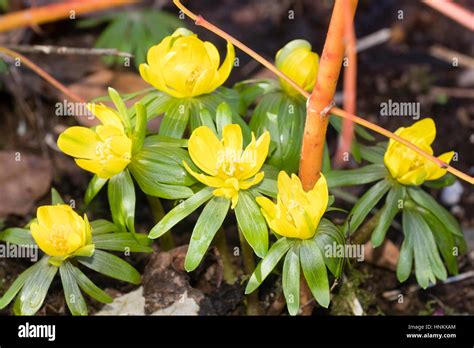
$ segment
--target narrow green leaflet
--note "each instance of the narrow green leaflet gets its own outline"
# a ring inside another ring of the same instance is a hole
[[[129,169],[142,191],[149,195],[169,199],[178,199],[190,197],[194,192],[188,187],[196,182],[188,173],[183,166],[183,162],[188,163],[193,170],[195,168],[186,151],[178,147],[164,146],[144,146],[137,155],[133,157]]]
[[[15,297],[22,288],[27,280],[36,270],[39,266],[41,262],[40,261],[27,269],[20,274],[9,288],[3,295],[0,299],[0,309],[5,308]]]
[[[218,134],[218,137],[221,138],[222,136],[222,131],[225,126],[232,123],[232,110],[229,105],[225,102],[222,102],[222,103],[218,105],[216,112],[216,126]]]
[[[403,213],[403,229],[406,234],[410,233],[413,234],[412,238],[414,250],[415,268],[416,278],[419,285],[424,289],[428,287],[430,283],[436,283],[436,277],[442,280],[446,279],[447,275],[446,270],[439,255],[435,241],[429,226],[420,214],[411,209],[405,209]]]
[[[285,297],[288,309],[290,315],[295,315],[298,313],[300,304],[300,268],[299,251],[297,246],[293,246],[287,253],[284,261],[282,279],[283,292]]]
[[[441,222],[431,213],[425,210],[422,214],[424,219],[428,224],[433,234],[436,243],[446,264],[448,269],[451,274],[458,274],[458,269],[456,255],[460,254],[453,234],[451,234]]]
[[[62,204],[66,204],[65,203],[61,196],[55,188],[52,188],[51,191],[51,199],[52,205]]]
[[[87,305],[83,297],[77,282],[72,271],[71,266],[69,261],[64,261],[59,268],[61,280],[63,286],[65,299],[68,307],[72,315],[78,316],[84,316],[88,314]]]
[[[384,207],[382,209],[381,215],[379,221],[374,230],[371,237],[371,241],[373,245],[373,247],[377,247],[381,245],[385,238],[386,233],[393,220],[403,206],[403,202],[405,191],[404,185],[395,184],[393,188],[389,192],[386,199]]]
[[[36,245],[34,240],[29,229],[17,228],[8,228],[0,233],[0,241],[2,241],[10,243],[27,247],[32,247]]]
[[[353,233],[362,223],[366,217],[375,206],[386,193],[390,189],[391,185],[387,180],[382,180],[370,188],[356,203],[351,211],[350,226],[350,233]]]
[[[141,280],[139,272],[133,267],[130,264],[116,256],[101,250],[95,250],[93,256],[89,257],[77,257],[78,262],[95,271],[116,279],[122,280],[134,284],[139,284]]]
[[[387,143],[382,143],[374,146],[368,146],[359,144],[359,148],[360,154],[362,158],[363,159],[371,163],[378,164],[383,164],[384,162],[384,156],[386,151],[386,147]]]
[[[132,154],[134,155],[141,150],[143,145],[146,134],[147,128],[147,122],[146,107],[139,102],[135,104],[136,111],[135,126],[132,136]]]
[[[127,108],[119,93],[114,89],[111,87],[108,88],[108,93],[114,105],[118,112],[118,114],[124,126],[126,132],[129,136],[131,133],[131,123],[130,119],[128,115]]]
[[[189,272],[197,268],[210,245],[216,233],[221,226],[228,212],[230,204],[230,200],[222,197],[214,197],[207,203],[198,219],[193,231],[185,261],[185,269]]]
[[[149,238],[154,239],[159,237],[170,230],[174,226],[183,219],[189,215],[212,197],[213,188],[207,187],[192,196],[186,200],[180,203],[163,217],[152,229],[149,234]]]
[[[51,283],[59,268],[49,263],[47,256],[38,262],[38,266],[26,281],[19,296],[19,302],[18,307],[20,315],[33,315],[41,308]]]
[[[134,185],[132,179],[128,170],[125,170],[120,173],[112,177],[108,185],[108,196],[110,208],[114,223],[124,230],[128,230],[134,233],[135,231],[134,223],[136,198]]]
[[[269,197],[275,198],[277,197],[278,191],[277,180],[273,179],[264,178],[254,189],[260,193],[264,195],[271,196]]]
[[[310,239],[301,241],[299,249],[300,253],[300,259],[305,279],[315,299],[322,307],[327,308],[330,302],[330,293],[328,277],[323,255],[318,245],[315,241]]]
[[[200,123],[204,126],[205,126],[211,129],[212,132],[217,135],[217,130],[213,119],[208,109],[201,109],[199,115],[200,119]]]
[[[267,252],[268,248],[268,238],[269,240],[267,225],[259,207],[255,200],[255,198],[251,192],[247,191],[239,191],[239,199],[235,211],[238,227],[242,232],[246,240],[252,248],[257,256],[263,258]]]
[[[399,281],[402,282],[406,281],[410,276],[413,264],[413,233],[404,233],[405,237],[400,250],[400,254],[397,266],[396,274]]]
[[[344,186],[349,186],[360,185],[370,183],[385,178],[387,174],[387,171],[384,165],[380,164],[372,164],[359,168],[355,169],[343,170],[331,170],[324,174],[326,178],[329,188],[339,187]]]
[[[284,237],[277,240],[272,246],[269,250],[267,254],[260,262],[257,266],[254,272],[251,276],[245,290],[245,294],[251,293],[261,285],[261,284],[272,271],[281,259],[294,243],[294,242],[285,237]]]
[[[92,233],[93,235],[97,235],[109,233],[116,232],[120,231],[119,227],[114,224],[111,222],[104,219],[98,219],[100,220],[95,220],[91,222],[90,223],[92,229]]]
[[[345,244],[345,240],[344,233],[329,220],[324,218],[320,222],[313,240],[317,243],[324,258],[325,263],[327,267],[335,277],[340,277],[344,261],[344,257],[336,257],[332,251],[339,246]],[[327,248],[330,248],[331,252],[327,255],[326,254]]]
[[[445,175],[440,178],[436,180],[432,180],[426,181],[422,184],[424,185],[431,188],[442,188],[444,187],[453,185],[456,181],[456,176],[450,173],[446,173]]]
[[[415,188],[410,187],[408,190],[409,195],[415,202],[429,211],[439,219],[446,227],[450,232],[462,238],[463,238],[463,234],[458,222],[456,220],[445,208],[438,204],[434,198],[419,187]]]
[[[188,140],[186,139],[178,139],[165,136],[157,134],[153,134],[155,135],[150,135],[145,138],[143,146],[148,148],[159,147],[167,147],[165,146],[173,147],[177,147],[186,148],[188,145]]]
[[[175,138],[182,138],[187,128],[190,117],[191,114],[198,113],[192,99],[178,98],[173,98],[170,102],[162,120],[160,127],[159,134],[162,135]]]
[[[108,180],[108,179],[99,178],[97,175],[94,175],[92,179],[90,181],[86,190],[84,201],[84,202],[87,206],[96,196],[97,195]]]
[[[111,233],[105,234],[93,235],[93,243],[96,249],[100,249],[107,250],[123,252],[144,252],[148,253],[154,250],[150,247],[151,241],[146,235],[136,233],[135,236],[127,232],[124,233]]]
[[[71,272],[73,273],[74,277],[82,291],[83,291],[91,297],[103,303],[112,303],[113,299],[108,294],[98,287],[78,268],[69,263],[68,267],[69,267]]]
[[[305,108],[303,99],[290,98],[285,93],[279,92],[273,92],[264,96],[257,105],[253,114],[249,125],[251,130],[258,136],[269,130],[271,138],[270,152],[268,160],[268,163],[282,170],[286,170],[289,173],[297,172],[298,167],[305,116]]]

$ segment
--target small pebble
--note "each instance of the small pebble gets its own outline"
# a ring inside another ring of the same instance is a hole
[[[459,202],[464,191],[463,187],[462,186],[459,181],[455,181],[454,185],[448,186],[443,188],[441,194],[441,201],[445,204],[449,206],[451,206],[455,205]]]

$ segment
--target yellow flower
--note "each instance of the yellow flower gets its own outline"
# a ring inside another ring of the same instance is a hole
[[[56,205],[42,206],[37,209],[37,221],[31,224],[30,229],[33,237],[40,249],[48,255],[63,260],[72,255],[85,256],[91,256],[94,250],[94,245],[92,244],[91,227],[85,214],[83,219],[68,205]]]
[[[399,183],[406,185],[420,185],[427,180],[435,180],[446,174],[447,170],[440,167],[399,142],[390,139],[387,149],[384,156],[384,162],[390,173]],[[430,154],[434,154],[431,146],[436,136],[436,129],[434,121],[430,118],[425,118],[406,128],[402,127],[397,130],[395,134],[411,142]],[[438,158],[443,161],[449,163],[454,155],[453,151],[442,154]]]
[[[132,142],[126,134],[121,120],[118,114],[112,109],[102,104],[98,105],[93,104],[89,104],[88,109],[103,123],[93,129],[77,126],[68,128],[59,137],[57,143],[62,152],[74,157],[77,165],[86,170],[96,174],[99,178],[108,179],[124,170],[131,161]]]
[[[278,234],[290,238],[307,239],[312,238],[315,234],[320,221],[327,208],[328,202],[328,189],[325,177],[322,174],[312,190],[305,192],[302,187],[300,179],[293,173],[290,179],[286,172],[280,171],[278,178],[278,195],[276,204],[266,197],[257,197],[256,200],[261,207],[262,212],[270,228]]]
[[[190,168],[187,163],[184,163],[186,170],[198,180],[208,186],[217,188],[213,193],[216,196],[221,196],[232,200],[232,208],[235,208],[238,201],[238,196],[239,190],[245,190],[259,183],[264,177],[264,172],[259,172],[267,156],[270,142],[270,136],[268,132],[263,133],[256,141],[252,132],[252,141],[243,152],[243,144],[242,131],[239,125],[235,124],[229,124],[224,127],[222,133],[222,140],[219,140],[215,134],[208,127],[204,126],[199,127],[193,131],[188,143],[188,148],[191,159],[197,167],[207,174],[197,173]]]
[[[180,27],[172,35],[165,38],[157,45],[150,48],[147,55],[147,64],[141,64],[139,70],[143,79],[159,90],[178,98],[192,97],[212,92],[226,81],[232,69],[235,56],[234,47],[229,41],[227,45],[227,56],[219,69],[220,59],[218,50],[212,43],[200,40],[197,35],[186,29]]]
[[[304,40],[293,40],[285,45],[284,47],[277,52],[275,62],[278,69],[287,75],[300,86],[307,91],[311,91],[316,81],[319,64],[319,56],[315,53],[311,51],[311,44]],[[292,87],[288,82],[280,78],[280,82],[283,89],[286,93],[292,96],[299,94],[297,90]]]

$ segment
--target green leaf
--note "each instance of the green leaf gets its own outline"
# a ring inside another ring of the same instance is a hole
[[[398,261],[396,273],[399,281],[402,282],[406,281],[410,276],[413,263],[413,233],[405,233],[405,238],[402,244],[400,251],[400,255]]]
[[[447,265],[448,270],[452,274],[458,274],[458,270],[457,261],[455,254],[456,242],[453,234],[450,233],[437,217],[436,217],[431,213],[425,210],[422,213],[423,217],[428,224],[432,232],[439,250],[443,258]]]
[[[266,131],[270,132],[271,142],[270,147],[272,150],[268,158],[267,162],[276,167],[289,173],[293,173],[297,172],[299,161],[305,117],[305,109],[304,100],[297,98],[292,98],[281,92],[273,92],[264,96],[257,105],[253,114],[249,125],[251,130],[255,132],[258,137]]]
[[[51,199],[52,205],[62,204],[66,204],[65,203],[61,196],[55,188],[52,188],[51,191]]]
[[[275,198],[277,197],[278,191],[277,180],[264,178],[258,185],[254,187],[255,190],[262,194]]]
[[[420,214],[411,209],[404,209],[403,214],[403,229],[405,234],[412,234],[414,251],[416,279],[419,285],[424,289],[428,287],[430,283],[436,283],[436,278],[444,280],[447,276],[446,270],[439,255],[435,241],[429,226]]]
[[[320,222],[317,229],[316,233],[313,239],[317,244],[324,258],[325,263],[327,267],[336,278],[340,277],[344,261],[344,257],[337,257],[332,253],[326,256],[326,248],[334,246],[345,245],[345,238],[344,233],[329,220],[324,218]]]
[[[225,102],[223,102],[218,105],[216,112],[216,126],[219,138],[223,137],[222,136],[222,131],[225,126],[232,123],[232,110],[229,105]]]
[[[158,134],[153,134],[155,135],[150,135],[145,138],[144,147],[150,148],[159,147],[167,147],[165,146],[174,147],[187,148],[188,146],[188,140],[186,139],[178,139],[160,135]]]
[[[390,183],[386,180],[382,180],[370,188],[356,203],[351,211],[350,226],[350,233],[353,233],[362,223],[366,217],[375,206],[390,188],[391,187]]]
[[[89,257],[77,257],[78,262],[95,271],[116,279],[128,282],[134,284],[139,284],[141,280],[140,275],[137,270],[125,261],[114,255],[100,250],[95,250],[93,256]]]
[[[29,229],[17,228],[8,228],[0,233],[0,240],[6,242],[18,245],[28,247],[32,247],[37,245],[33,238]]]
[[[131,131],[131,123],[130,119],[128,115],[127,108],[119,93],[114,89],[112,87],[108,87],[108,92],[110,97],[118,112],[118,114],[121,119],[125,129],[126,133],[130,135]]]
[[[257,256],[263,258],[267,252],[268,248],[268,231],[266,222],[257,203],[256,203],[255,198],[249,191],[239,191],[239,199],[235,208],[235,212],[239,229],[241,230],[246,240],[252,248]]]
[[[162,135],[174,138],[182,138],[187,128],[191,113],[196,112],[194,104],[192,99],[176,98],[169,103],[168,108],[162,120],[160,127],[159,134]]]
[[[217,132],[214,121],[208,109],[201,109],[199,113],[200,121],[202,125],[208,127],[213,133],[217,135]]]
[[[378,164],[384,164],[384,157],[386,150],[386,143],[382,143],[384,144],[379,144],[375,146],[370,146],[360,145],[359,143],[359,149],[362,159],[363,159],[371,163]]]
[[[147,126],[147,120],[146,107],[142,104],[138,102],[135,105],[136,110],[135,127],[132,138],[132,154],[135,155],[139,151],[140,151],[143,146],[146,134]]]
[[[103,303],[112,303],[113,299],[105,292],[94,284],[80,269],[76,267],[69,263],[69,267],[74,276],[77,283],[82,290],[91,297]]]
[[[317,243],[313,240],[310,239],[301,241],[299,250],[300,252],[300,259],[305,279],[315,299],[322,307],[326,308],[329,306],[330,300],[329,282],[327,272],[323,255]]]
[[[108,179],[99,178],[97,175],[94,175],[92,179],[90,181],[86,190],[84,201],[85,205],[89,205],[90,203],[100,191],[105,184],[108,180]]]
[[[203,258],[217,231],[221,227],[229,209],[230,204],[230,200],[222,197],[214,197],[207,203],[197,221],[192,234],[185,261],[185,267],[186,271],[190,272],[197,268]]]
[[[53,265],[48,262],[49,257],[45,257],[38,262],[38,266],[26,281],[19,296],[20,299],[19,304],[19,312],[22,315],[33,315],[41,308],[51,283],[58,270],[58,267]]]
[[[267,254],[259,263],[256,268],[254,272],[251,276],[245,290],[245,294],[251,293],[261,285],[261,284],[272,271],[281,259],[294,243],[292,240],[291,240],[284,237],[277,240],[272,246],[269,250]]]
[[[0,299],[0,309],[5,308],[15,297],[22,288],[27,280],[36,270],[40,266],[40,261],[27,269],[18,276],[9,288]]]
[[[331,170],[324,174],[326,178],[329,188],[339,187],[344,186],[349,186],[360,185],[370,183],[385,178],[387,174],[387,171],[384,165],[372,164],[360,168],[347,170]]]
[[[72,266],[69,261],[64,261],[61,265],[59,269],[65,297],[67,305],[72,315],[77,316],[84,316],[88,314],[87,306],[80,290],[77,282],[71,269]]]
[[[371,241],[374,247],[380,246],[383,242],[385,238],[386,233],[389,227],[396,216],[403,206],[403,202],[405,193],[405,189],[403,185],[395,184],[388,194],[378,222],[373,232],[371,237]]]
[[[135,236],[127,232],[123,233],[110,233],[97,235],[93,235],[93,243],[96,249],[100,249],[116,251],[123,252],[144,252],[148,253],[154,251],[149,245],[151,244],[151,240],[145,235],[137,233]]]
[[[299,251],[297,246],[295,246],[289,250],[286,255],[283,267],[282,281],[283,291],[286,301],[288,310],[291,315],[295,315],[298,313],[300,304],[300,268]]]
[[[99,220],[95,220],[90,223],[92,230],[93,237],[95,235],[97,235],[109,233],[116,232],[120,231],[119,227],[111,222],[104,219],[97,219]]]
[[[408,190],[409,195],[415,202],[429,211],[439,219],[446,227],[450,232],[460,237],[463,237],[463,234],[459,224],[456,220],[445,208],[438,204],[434,198],[419,187],[415,188],[411,187]]]
[[[183,162],[188,163],[193,170],[195,167],[186,151],[178,147],[162,146],[150,147],[144,146],[140,152],[134,156],[128,168],[137,182],[143,192],[149,195],[169,199],[175,199],[186,198],[192,195],[193,191],[188,187],[196,182],[184,167]]]
[[[135,206],[136,200],[134,184],[128,170],[124,170],[110,179],[108,186],[108,198],[111,212],[114,223],[124,230],[128,230],[135,233],[134,221],[135,215]]]
[[[279,83],[274,79],[253,79],[251,80],[247,80],[236,83],[233,88],[238,91],[241,97],[243,106],[246,110],[252,103],[254,103],[257,98],[261,96],[269,93],[274,92],[280,89]]]
[[[189,215],[207,201],[213,196],[213,188],[207,187],[192,196],[186,200],[180,203],[163,217],[152,229],[149,234],[149,238],[154,239],[159,237],[170,230],[174,226],[183,219]]]
[[[453,185],[456,181],[457,180],[455,176],[450,173],[446,173],[445,175],[438,179],[437,180],[425,181],[423,185],[424,185],[431,188],[437,188],[437,189]]]

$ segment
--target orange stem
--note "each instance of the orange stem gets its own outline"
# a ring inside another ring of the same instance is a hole
[[[79,102],[84,102],[83,98],[82,98],[70,90],[65,86],[58,81],[45,71],[30,60],[22,55],[14,51],[4,47],[0,47],[0,52],[12,58],[16,59],[20,59],[20,62],[23,63],[57,89],[59,90],[67,96],[72,100]]]
[[[304,189],[308,190],[313,188],[320,176],[327,128],[329,119],[328,114],[332,104],[344,56],[344,9],[344,3],[348,1],[349,13],[352,22],[357,4],[357,0],[336,0],[333,11],[325,43],[322,54],[316,83],[308,103],[306,120],[302,146],[299,174]]]
[[[115,7],[135,2],[131,0],[90,0],[86,1],[76,0],[71,0],[71,1],[34,8],[14,12],[0,16],[0,32],[4,32],[10,30],[27,26],[37,25],[62,19],[67,18],[71,15],[71,11],[74,11],[74,15],[78,15],[103,9]]]
[[[470,11],[455,3],[450,1],[440,0],[424,0],[423,3],[433,8],[454,20],[472,31],[474,30],[474,12]]]
[[[347,66],[345,64],[343,86],[343,109],[352,114],[356,114],[357,75],[357,65],[356,42],[356,37],[353,22],[351,15],[351,9],[348,2],[344,8],[345,33],[346,51]],[[339,137],[338,146],[335,156],[335,167],[341,167],[346,163],[344,160],[345,154],[350,152],[354,134],[354,123],[348,119],[343,119],[341,132]]]

